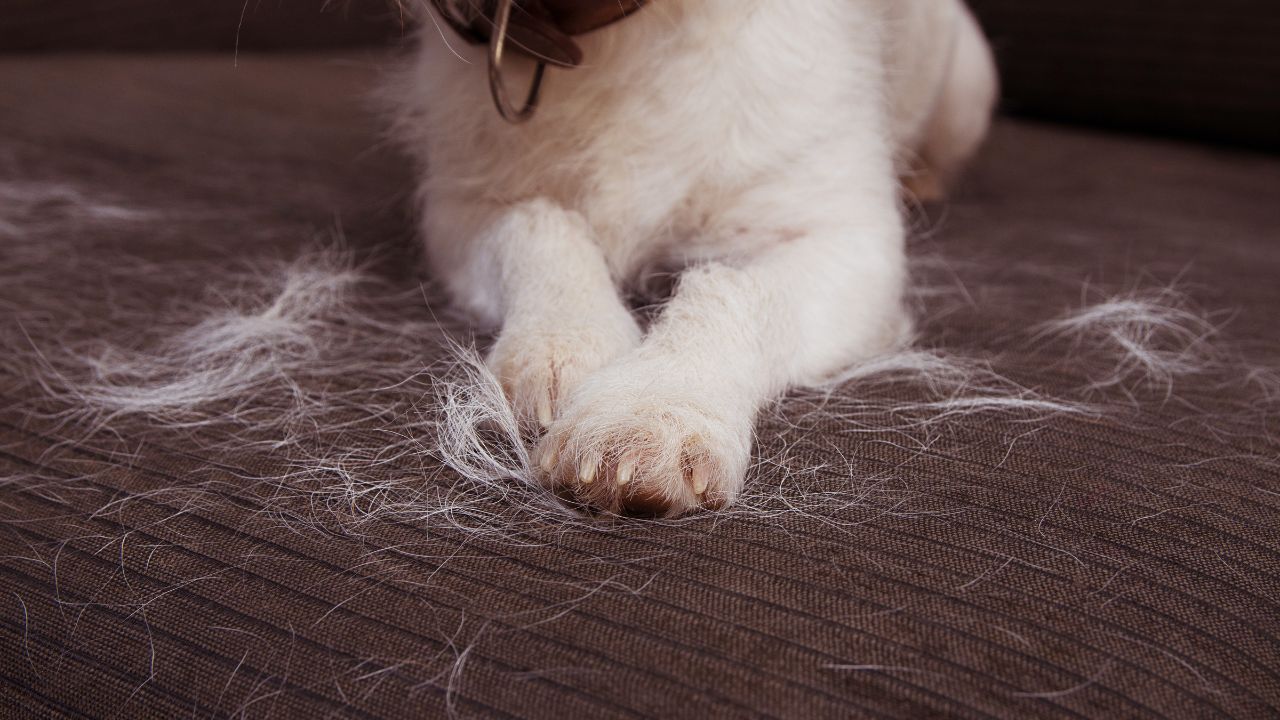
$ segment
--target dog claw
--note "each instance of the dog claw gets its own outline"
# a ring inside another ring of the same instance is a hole
[[[699,446],[686,446],[683,455],[682,473],[685,484],[701,502],[704,498],[712,481],[713,471],[713,466]]]
[[[582,460],[579,468],[578,479],[582,485],[590,485],[595,481],[598,470],[600,460],[597,456],[589,455]]]
[[[544,474],[549,475],[554,471],[559,462],[559,447],[552,445],[542,453],[539,464],[540,468]]]
[[[692,468],[691,479],[693,492],[700,497],[705,494],[709,485],[709,467],[704,463],[698,463]]]
[[[618,486],[624,486],[630,483],[635,469],[635,460],[629,455],[624,457],[619,462],[615,477],[616,482]]]
[[[554,419],[551,399],[549,393],[543,393],[539,399],[536,410],[536,418],[540,426],[544,429],[548,428],[552,423]]]

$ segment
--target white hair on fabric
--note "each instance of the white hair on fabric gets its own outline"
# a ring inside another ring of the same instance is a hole
[[[25,205],[0,212],[0,222],[19,228],[0,247],[0,381],[15,386],[31,417],[56,425],[58,436],[79,439],[48,450],[41,468],[0,477],[0,490],[20,490],[60,507],[71,504],[87,478],[133,460],[151,440],[195,457],[203,469],[149,489],[108,497],[92,516],[109,519],[136,504],[159,502],[170,511],[158,523],[218,507],[229,493],[259,505],[258,513],[290,531],[337,534],[369,548],[364,572],[385,579],[408,578],[397,569],[396,552],[454,555],[458,541],[405,551],[379,535],[379,524],[394,522],[455,536],[506,547],[557,542],[567,534],[630,531],[707,533],[726,521],[791,525],[800,520],[843,533],[878,515],[915,517],[960,511],[921,503],[907,469],[871,470],[826,441],[826,432],[865,438],[923,455],[944,437],[995,416],[1033,433],[1056,419],[1141,412],[1147,391],[1176,398],[1182,378],[1210,375],[1256,390],[1253,412],[1271,425],[1280,386],[1273,369],[1248,363],[1231,349],[1218,314],[1205,312],[1174,284],[1099,296],[1027,330],[1007,344],[1031,352],[1053,345],[1065,362],[1082,370],[1078,390],[1052,392],[1018,382],[999,360],[947,347],[918,347],[864,361],[817,388],[795,392],[766,409],[763,423],[782,434],[757,453],[738,503],[718,512],[655,521],[594,516],[558,500],[537,479],[528,436],[461,323],[433,313],[422,287],[388,278],[375,261],[331,238],[286,260],[261,254],[230,260],[212,254],[160,262],[114,252],[102,266],[79,260],[68,224],[83,221],[69,205],[36,223],[30,209],[50,197],[89,197],[61,189],[21,195]],[[564,587],[565,599],[516,617],[463,619],[436,657],[363,659],[341,676],[354,683],[401,666],[444,692],[455,714],[470,659],[495,632],[512,632],[554,619],[601,592],[643,592],[644,583],[611,580],[588,587]],[[926,324],[942,322],[959,309],[982,310],[961,286],[921,282],[913,291]],[[92,227],[126,230],[151,211],[96,199],[120,212],[97,212]],[[75,444],[109,449],[97,466],[75,459],[75,477],[60,470],[60,455]],[[139,593],[130,610],[141,614],[167,590]],[[94,540],[123,552],[127,534]],[[925,258],[929,270],[946,270],[944,259]],[[624,568],[628,558],[592,557]],[[834,671],[863,670],[871,666],[833,666]],[[1019,436],[998,438],[1012,450]]]
[[[10,186],[0,188],[5,202],[0,220],[21,230],[2,245],[0,368],[26,390],[30,412],[83,439],[127,440],[118,451],[124,458],[152,433],[232,470],[169,490],[187,508],[214,501],[213,490],[238,482],[264,500],[264,513],[292,525],[360,536],[372,520],[395,520],[456,530],[510,542],[538,542],[536,529],[608,531],[624,520],[601,521],[558,500],[539,483],[530,450],[530,429],[521,425],[460,322],[435,315],[421,287],[384,278],[375,262],[331,239],[288,260],[257,255],[232,261],[213,254],[159,262],[113,252],[111,262],[91,267],[78,261],[68,226],[84,221],[98,228],[127,228],[153,212],[63,186]],[[861,362],[819,388],[797,391],[766,409],[766,421],[784,429],[782,449],[755,456],[748,485],[738,503],[715,517],[768,520],[801,514],[838,524],[841,510],[860,505],[898,512],[900,490],[888,475],[862,475],[834,448],[815,465],[812,452],[793,452],[819,422],[848,434],[884,437],[904,449],[923,452],[946,433],[991,413],[1034,428],[1062,416],[1094,417],[1140,401],[1138,390],[1157,388],[1161,396],[1176,395],[1182,377],[1213,374],[1257,389],[1254,413],[1271,418],[1279,385],[1274,372],[1227,351],[1220,332],[1222,317],[1197,307],[1177,285],[1159,285],[1101,297],[1031,328],[1011,344],[1031,351],[1049,342],[1062,344],[1064,361],[1085,369],[1078,391],[1064,394],[1024,385],[1000,369],[998,359],[975,357],[944,347],[919,347]],[[925,314],[936,319],[977,304],[961,287],[917,282],[914,294]],[[54,498],[68,491],[64,481],[32,475],[3,478],[1,483]],[[56,272],[84,278],[82,295],[68,295],[52,278]],[[706,521],[706,516],[645,522],[670,527]],[[249,471],[233,462],[246,454],[267,459]],[[928,256],[919,262],[936,276],[946,261]],[[84,201],[99,209],[86,216],[74,208]],[[844,478],[833,491],[830,476]]]
[[[1063,338],[1070,341],[1072,354],[1087,353],[1095,358],[1108,358],[1111,364],[1089,380],[1091,390],[1132,389],[1139,385],[1169,393],[1178,379],[1204,373],[1220,366],[1221,351],[1211,342],[1220,330],[1219,319],[1198,308],[1184,291],[1175,285],[1161,287],[1143,288],[1101,299],[1041,324],[1036,328],[1036,336]]]

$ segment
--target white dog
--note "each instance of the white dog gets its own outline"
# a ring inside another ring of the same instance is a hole
[[[432,270],[459,304],[501,331],[487,360],[519,417],[543,431],[535,456],[548,486],[601,510],[672,515],[733,502],[749,465],[755,413],[790,386],[818,384],[858,360],[893,349],[910,338],[910,320],[902,301],[906,277],[900,183],[932,193],[953,175],[986,134],[997,87],[989,48],[962,0],[648,0],[604,0],[629,11],[555,49],[581,52],[582,64],[573,70],[548,69],[536,115],[522,125],[503,121],[490,99],[488,49],[467,42],[455,29],[462,18],[492,28],[497,0],[440,0],[420,18],[423,31],[413,65],[396,81],[397,131],[421,162],[422,229]],[[646,277],[680,270],[674,294],[651,326],[642,328],[624,300]],[[533,82],[535,61],[508,45],[498,72],[516,95]]]

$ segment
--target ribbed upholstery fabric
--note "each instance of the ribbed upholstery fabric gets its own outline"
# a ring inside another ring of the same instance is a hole
[[[200,433],[161,433],[142,420],[122,419],[85,442],[84,428],[49,414],[16,360],[57,333],[116,333],[92,312],[64,316],[56,305],[22,331],[4,325],[0,405],[0,711],[8,717],[506,717],[963,717],[967,718],[1274,717],[1280,710],[1280,491],[1275,420],[1258,389],[1191,378],[1170,397],[1093,415],[1024,417],[995,414],[949,424],[926,443],[907,432],[856,428],[807,406],[785,405],[761,424],[753,489],[780,481],[771,469],[781,456],[811,470],[803,481],[837,499],[806,515],[700,517],[680,525],[605,520],[592,532],[531,520],[505,538],[456,532],[441,524],[371,519],[358,533],[289,521],[319,511],[245,479],[270,474],[279,460],[265,444],[209,458]],[[154,259],[154,275],[112,280],[118,293],[153,292],[157,318],[182,287],[166,286],[164,264],[194,253],[231,253],[250,263],[297,252],[339,221],[352,248],[380,250],[383,283],[416,293],[406,166],[385,148],[359,97],[372,83],[377,58],[200,59],[156,58],[6,59],[0,67],[0,192],[62,185],[83,196],[159,213],[122,231],[105,220],[63,221],[57,204],[21,222],[0,205],[0,264],[23,232],[60,232],[80,248],[40,268],[42,298],[104,292],[99,270],[126,254]],[[1201,305],[1237,311],[1225,334],[1263,369],[1279,364],[1280,162],[1264,157],[1003,120],[961,194],[918,224],[913,253],[938,256],[924,280],[959,279],[971,300],[923,322],[921,344],[984,358],[1026,386],[1066,391],[1088,376],[1055,346],[1028,346],[1010,339],[1081,302],[1082,284],[1105,294],[1178,277]],[[0,286],[0,324],[27,310],[32,300]],[[909,384],[876,391],[909,402],[921,392]],[[400,457],[376,469],[392,478],[414,465]],[[404,312],[429,316],[422,296]],[[424,364],[442,351],[424,339]],[[421,482],[448,482],[444,468]]]
[[[1072,2],[1029,2],[1025,0],[971,0],[998,52],[1008,108],[1028,115],[1064,121],[1090,123],[1139,132],[1159,132],[1280,149],[1280,58],[1275,39],[1280,35],[1280,4],[1250,0],[1224,0],[1209,3],[1190,0],[1080,0]]]

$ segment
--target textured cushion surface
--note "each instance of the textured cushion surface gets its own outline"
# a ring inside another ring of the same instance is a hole
[[[0,705],[10,717],[432,717],[451,711],[465,717],[1273,717],[1280,709],[1280,484],[1275,397],[1280,296],[1280,161],[1258,156],[1002,121],[964,188],[945,208],[916,216],[922,286],[960,290],[922,294],[921,345],[984,360],[1023,387],[1072,398],[1097,368],[1027,331],[1092,297],[1176,282],[1225,328],[1216,340],[1249,360],[1227,376],[1193,375],[1086,412],[996,412],[905,428],[892,407],[928,398],[916,383],[841,386],[827,402],[837,409],[879,393],[883,409],[854,421],[815,402],[788,400],[762,420],[750,491],[764,497],[780,482],[806,490],[794,513],[779,505],[674,523],[634,520],[567,522],[489,498],[483,508],[511,521],[508,534],[466,531],[466,522],[373,513],[334,503],[260,479],[288,472],[270,434],[237,428],[238,449],[228,452],[217,427],[159,428],[156,420],[123,415],[93,429],[68,398],[54,399],[29,379],[68,342],[144,333],[195,288],[173,280],[182,264],[228,257],[251,267],[298,255],[339,226],[351,251],[372,257],[373,292],[406,299],[370,312],[426,324],[439,315],[440,297],[416,278],[406,165],[387,149],[362,98],[383,58],[152,58],[5,59],[0,72],[0,371]],[[369,476],[448,488],[454,472],[423,457],[393,456],[364,467]],[[325,428],[329,453],[367,445],[383,431],[355,408],[351,427]],[[420,354],[424,368],[446,353],[437,338],[398,338],[394,352]],[[247,417],[278,400],[264,395],[229,410]],[[144,308],[125,326],[113,312],[128,301]]]

